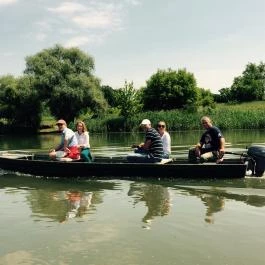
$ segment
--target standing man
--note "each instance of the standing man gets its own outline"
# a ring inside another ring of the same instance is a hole
[[[149,119],[144,119],[141,123],[140,125],[141,129],[145,131],[145,142],[138,145],[133,145],[134,149],[136,146],[135,153],[136,154],[130,155],[126,158],[129,162],[148,163],[160,162],[162,160],[163,156],[163,146],[160,134],[153,128],[151,127],[151,123]]]
[[[192,162],[200,162],[202,163],[208,161],[212,161],[221,162],[223,159],[224,154],[225,140],[219,128],[215,126],[212,125],[212,122],[210,118],[206,116],[205,116],[201,118],[201,123],[205,130],[206,130],[203,134],[200,140],[196,145],[196,146],[190,149],[189,152],[189,161]]]
[[[65,120],[59,119],[56,124],[58,127],[59,132],[61,132],[61,141],[59,145],[49,153],[49,157],[52,159],[61,158],[65,158],[65,157],[73,159],[78,159],[80,158],[80,154],[78,148],[78,142],[75,134],[71,129],[67,128],[67,124],[66,124]]]

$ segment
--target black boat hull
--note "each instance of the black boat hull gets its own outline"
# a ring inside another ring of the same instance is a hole
[[[143,163],[129,163],[113,159],[99,161],[90,163],[80,162],[53,161],[37,159],[32,156],[27,156],[16,158],[11,158],[0,156],[0,168],[6,170],[39,176],[56,177],[83,177],[92,178],[100,177],[117,178],[140,177],[159,178],[242,178],[246,175],[247,167],[247,162],[239,160],[226,160],[220,164],[213,163],[195,164],[188,163],[187,161],[175,161],[165,164]]]

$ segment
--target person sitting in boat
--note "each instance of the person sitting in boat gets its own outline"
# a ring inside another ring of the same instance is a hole
[[[75,134],[71,129],[67,128],[67,124],[66,124],[65,120],[61,119],[59,120],[58,120],[56,124],[58,127],[59,132],[61,132],[61,141],[59,145],[49,153],[49,157],[52,159],[62,159],[62,160],[66,158],[71,159],[79,159],[80,155],[78,147],[78,142]]]
[[[92,158],[90,150],[89,134],[86,126],[84,122],[82,121],[78,121],[76,124],[76,130],[75,134],[78,142],[78,146],[80,153],[81,159],[86,162],[92,162]]]
[[[162,160],[163,156],[163,146],[161,138],[159,134],[155,129],[151,127],[151,123],[149,119],[145,119],[141,122],[140,126],[145,132],[145,142],[138,145],[134,145],[131,147],[136,148],[134,151],[135,153],[127,156],[127,160],[130,162],[141,163],[150,163],[159,162]]]
[[[164,150],[163,158],[168,159],[171,153],[171,138],[169,134],[166,129],[166,125],[165,121],[159,121],[157,125],[157,130],[161,137],[161,138],[163,145],[163,152]]]
[[[225,143],[225,139],[222,134],[219,128],[215,126],[214,127],[210,118],[206,116],[205,116],[201,118],[201,123],[204,128],[206,130],[201,137],[201,138],[198,144],[194,147],[189,150],[189,161],[192,162],[200,162],[202,163],[208,161],[214,161],[218,163],[222,161],[223,160]]]

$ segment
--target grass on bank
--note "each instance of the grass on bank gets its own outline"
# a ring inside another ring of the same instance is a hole
[[[213,123],[221,129],[265,129],[265,101],[255,101],[257,102],[252,102],[237,104],[217,104],[215,109],[209,110],[202,110],[198,112],[191,112],[179,110],[147,112],[137,114],[132,117],[130,117],[126,120],[122,117],[118,117],[112,114],[98,119],[85,118],[83,119],[91,132],[122,132],[139,131],[139,124],[142,119],[149,118],[154,126],[160,120],[164,120],[167,124],[168,130],[172,131],[201,129],[200,118],[205,115],[210,116],[213,121]],[[54,131],[55,121],[52,117],[45,115],[42,120],[42,127],[47,129],[43,129],[40,131]],[[70,128],[74,129],[74,124],[72,121],[69,125]]]

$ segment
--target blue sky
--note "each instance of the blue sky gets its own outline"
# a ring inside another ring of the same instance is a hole
[[[45,48],[51,48],[56,44],[60,44],[66,47],[76,46],[93,57],[95,61],[95,73],[102,81],[102,85],[109,85],[115,88],[122,87],[125,81],[133,81],[136,88],[144,86],[146,81],[159,69],[165,69],[170,68],[176,70],[184,68],[193,73],[197,81],[197,85],[215,92],[224,87],[231,86],[234,77],[241,75],[248,62],[258,63],[264,61],[265,41],[265,0],[174,0],[75,0],[71,1],[55,0],[0,0],[1,41],[0,46],[0,75],[10,74],[20,76],[25,68],[25,57],[35,54]]]

